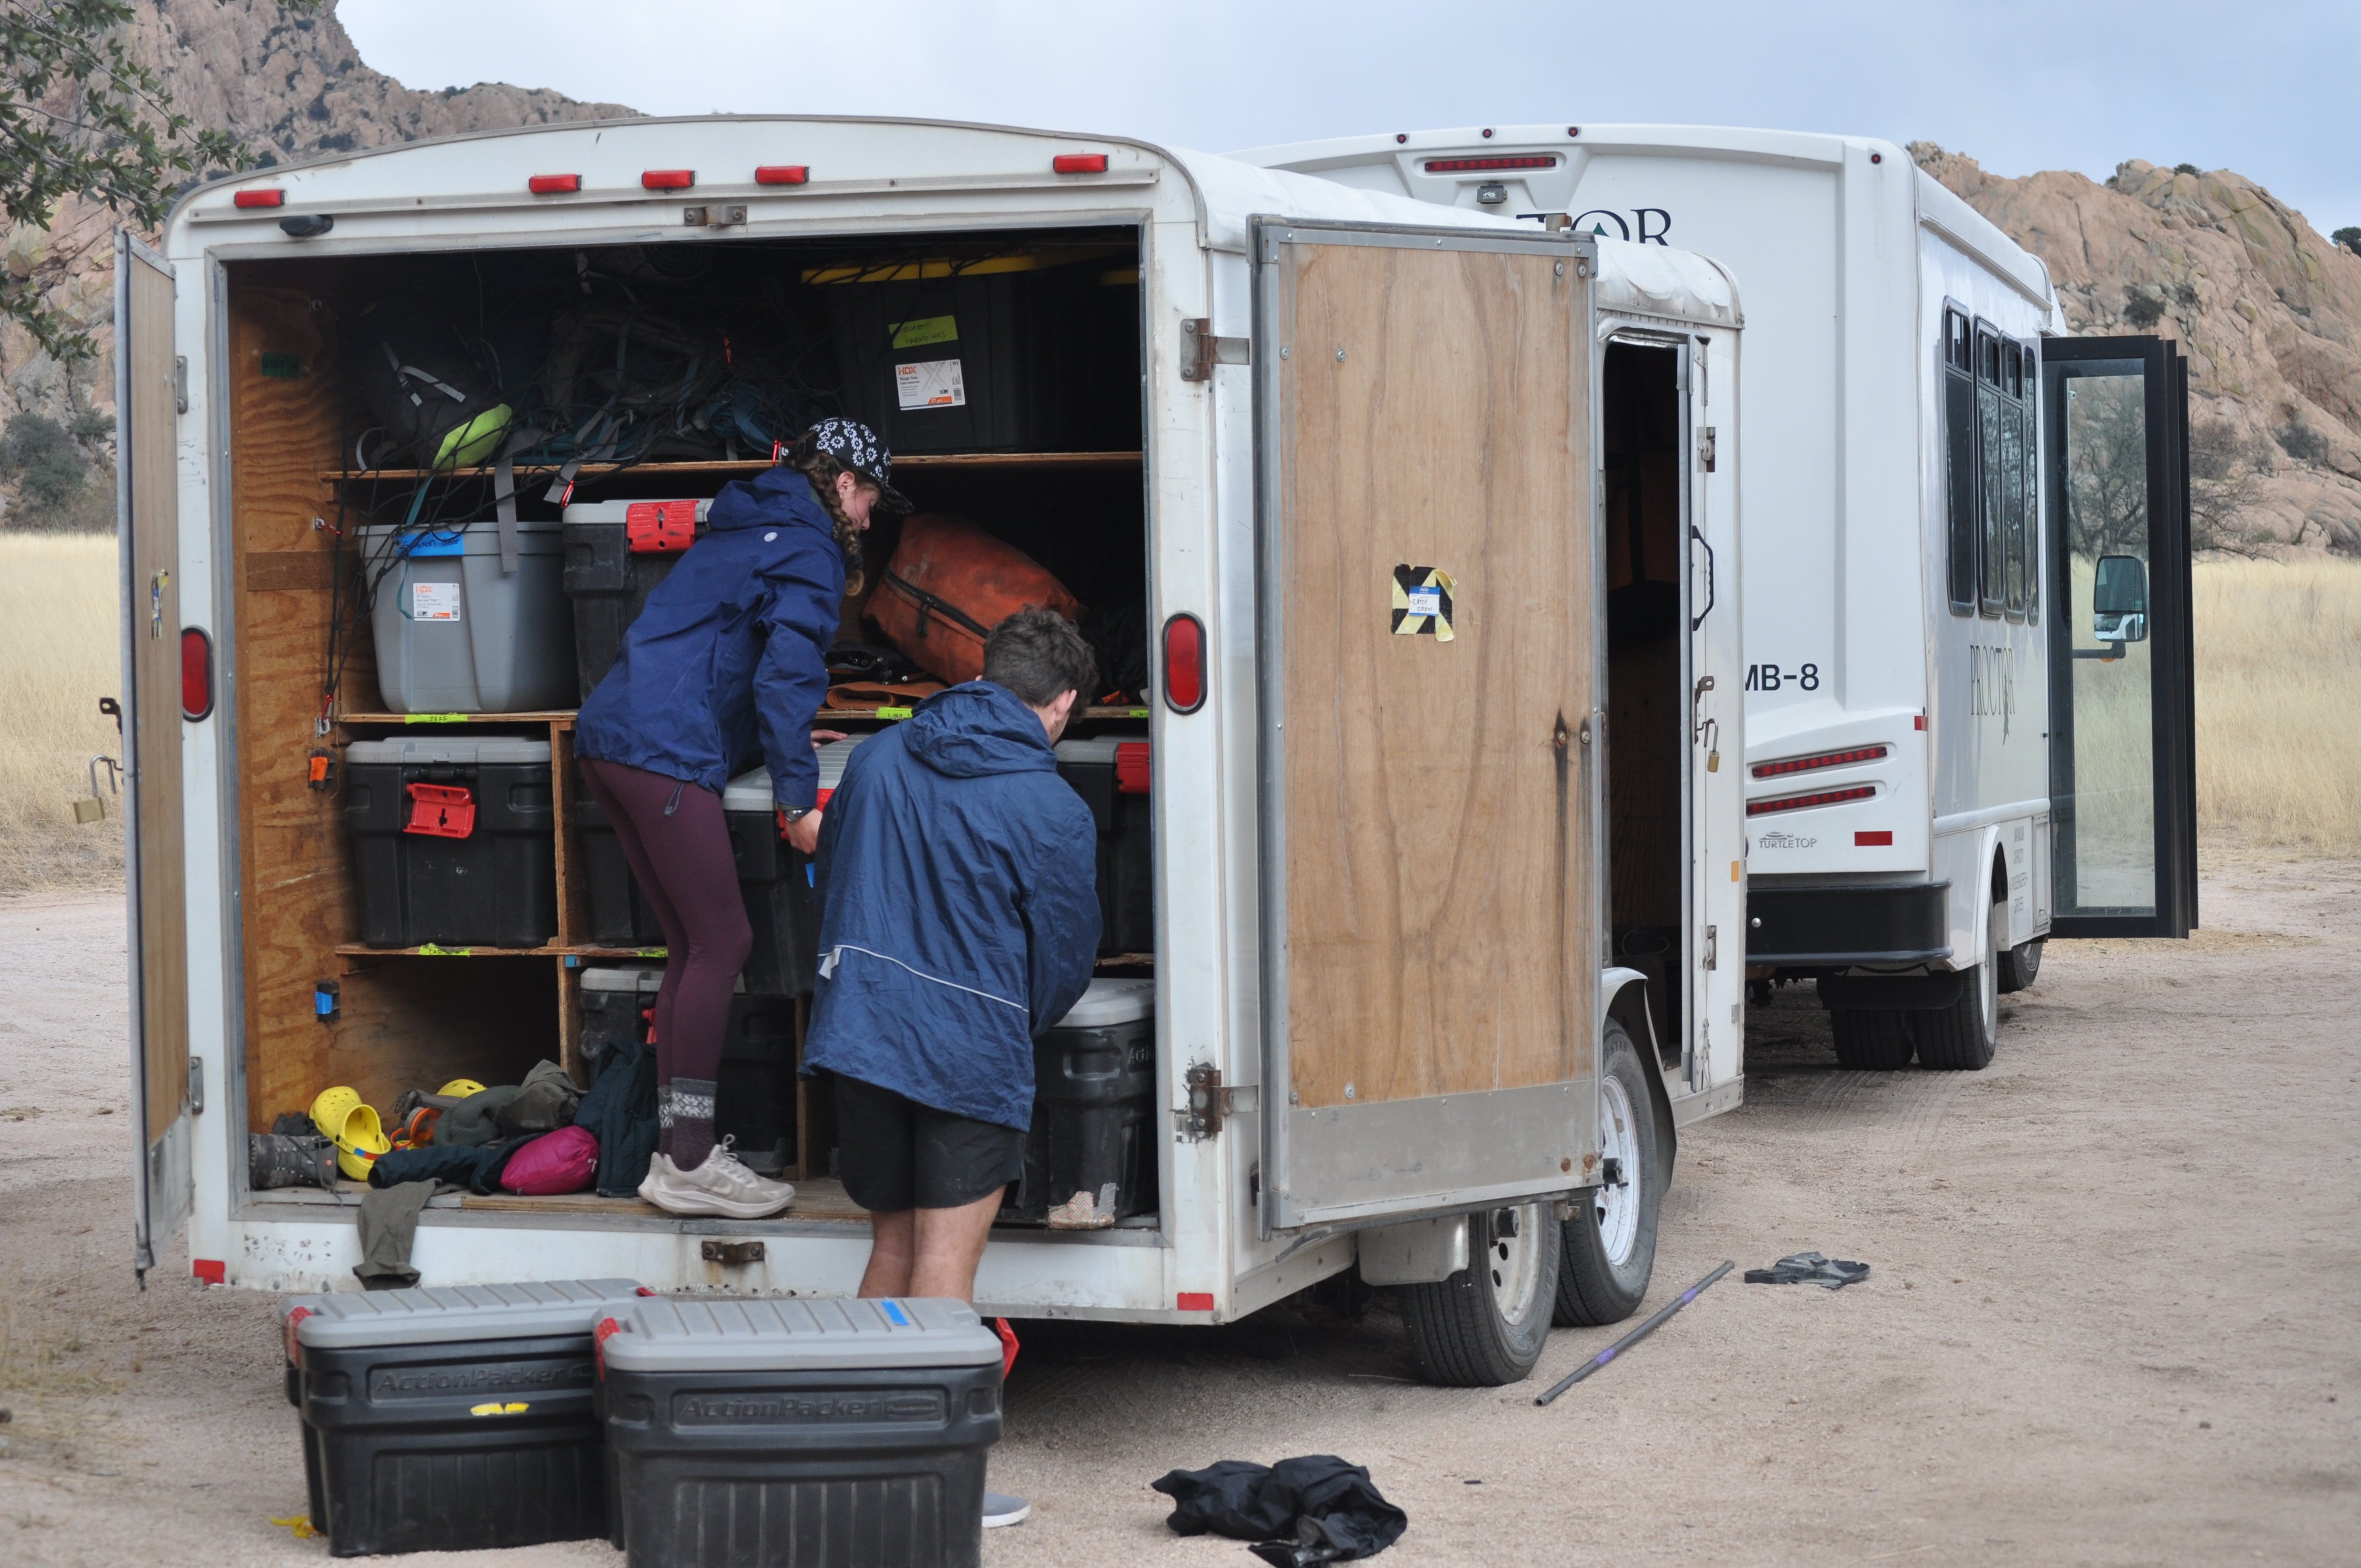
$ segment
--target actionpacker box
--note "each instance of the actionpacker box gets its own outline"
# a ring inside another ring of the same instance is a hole
[[[548,1541],[598,1538],[609,1530],[603,1435],[594,1411],[593,1327],[653,1294],[629,1278],[467,1286],[302,1297],[283,1314],[290,1398],[300,1412],[313,1528],[326,1535],[334,1556],[521,1547]]]
[[[1154,948],[1153,860],[1150,799],[1150,744],[1146,739],[1106,737],[1060,740],[1056,747],[1059,773],[1090,806],[1097,829],[1097,883],[1102,920],[1100,948],[1102,955],[1150,952]]]
[[[558,930],[550,741],[508,737],[354,741],[345,750],[345,817],[352,841],[362,917],[361,941],[372,947],[468,946],[533,948],[553,940]]]

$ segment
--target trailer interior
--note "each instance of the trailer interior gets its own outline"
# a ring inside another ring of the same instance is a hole
[[[951,309],[927,297],[969,278],[1026,275],[1044,281],[996,323],[1005,366],[1025,367],[969,395],[1025,400],[986,451],[896,442],[893,480],[922,510],[961,513],[1051,570],[1090,610],[1084,630],[1118,657],[1068,736],[1147,738],[1148,564],[1138,230],[1119,227],[631,246],[236,261],[226,264],[226,351],[218,371],[228,431],[225,673],[235,733],[234,831],[238,850],[243,1106],[248,1129],[261,1132],[332,1085],[351,1085],[372,1106],[457,1078],[511,1084],[546,1058],[586,1083],[579,985],[583,967],[652,955],[588,942],[582,853],[571,823],[573,709],[464,718],[467,734],[546,740],[552,747],[558,934],[542,947],[448,952],[363,946],[353,852],[335,778],[313,766],[352,741],[423,733],[379,696],[356,542],[361,525],[489,525],[495,510],[491,468],[391,466],[351,385],[356,356],[379,352],[367,322],[386,301],[431,301],[507,375],[575,353],[566,374],[598,378],[623,402],[645,390],[631,356],[719,352],[767,366],[764,404],[735,425],[663,409],[674,430],[619,461],[586,461],[573,478],[572,501],[703,497],[773,465],[760,434],[846,409],[837,324],[849,310],[912,320]],[[789,1178],[799,1190],[783,1223],[851,1223],[861,1218],[834,1181],[828,1097],[798,1080]],[[632,1199],[467,1197],[469,1208],[664,1217]],[[840,639],[860,639],[862,598],[895,550],[899,521],[881,519],[844,603]],[[515,486],[521,519],[556,520],[553,464],[522,463]],[[892,723],[873,710],[826,714],[823,725],[856,733]],[[1102,974],[1152,974],[1151,951],[1103,956]],[[250,1203],[323,1202],[325,1192],[249,1192]],[[1155,1204],[1118,1228],[1157,1227]],[[809,1003],[796,1009],[799,1052]]]

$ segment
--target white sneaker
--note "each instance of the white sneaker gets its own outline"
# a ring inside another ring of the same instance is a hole
[[[794,1197],[793,1186],[761,1177],[745,1168],[730,1150],[730,1139],[723,1139],[697,1168],[683,1172],[661,1151],[653,1157],[648,1175],[637,1190],[642,1201],[676,1215],[756,1219],[767,1217],[785,1210]]]
[[[983,1529],[1006,1527],[1022,1523],[1029,1517],[1030,1508],[1029,1501],[1022,1497],[988,1491],[984,1494]]]

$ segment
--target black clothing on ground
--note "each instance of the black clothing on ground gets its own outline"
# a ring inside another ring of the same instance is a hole
[[[1151,1486],[1176,1499],[1168,1525],[1177,1533],[1193,1535],[1210,1532],[1255,1542],[1256,1554],[1280,1568],[1310,1568],[1313,1564],[1366,1559],[1391,1545],[1407,1529],[1407,1515],[1381,1497],[1366,1469],[1328,1454],[1288,1459],[1268,1467],[1246,1462],[1224,1461],[1201,1471],[1171,1471]]]

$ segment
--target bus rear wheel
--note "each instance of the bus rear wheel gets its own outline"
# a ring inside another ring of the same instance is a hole
[[[1898,1009],[1839,1009],[1829,1014],[1836,1057],[1840,1066],[1852,1070],[1892,1071],[1908,1067],[1916,1049],[1907,1013]]]
[[[1999,977],[2006,927],[2007,905],[1997,901],[1990,906],[1985,961],[1967,972],[1959,997],[1946,1009],[1919,1013],[1915,1022],[1918,1058],[1923,1068],[1948,1070],[1981,1070],[1991,1063],[1997,1048]]]

